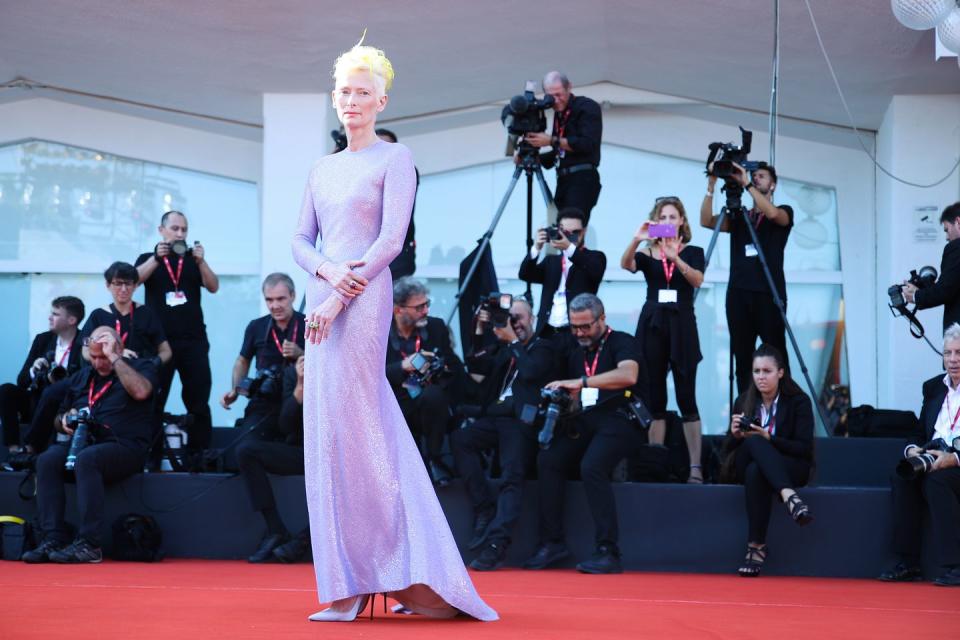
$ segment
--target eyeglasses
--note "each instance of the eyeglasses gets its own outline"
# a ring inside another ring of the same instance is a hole
[[[136,283],[129,281],[111,281],[109,286],[119,289],[133,289],[136,285]]]
[[[421,312],[430,308],[433,301],[429,299],[425,302],[417,305],[397,305],[402,308],[415,310],[413,311],[417,312]]]
[[[584,324],[570,324],[569,326],[572,332],[576,333],[589,331],[592,326],[598,322],[601,318],[597,318],[592,321],[588,323]]]
[[[655,204],[658,204],[662,202],[680,202],[680,198],[677,196],[662,196],[655,199]]]

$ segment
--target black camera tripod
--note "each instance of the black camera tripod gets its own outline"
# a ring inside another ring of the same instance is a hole
[[[788,336],[795,353],[818,415],[825,430],[828,424],[817,394],[793,331],[786,314],[785,305],[778,292],[754,226],[748,222],[745,226],[748,230],[762,267],[769,289],[783,321]],[[708,266],[725,219],[729,216],[732,224],[736,216],[745,216],[746,212],[742,203],[742,196],[744,189],[741,185],[727,181],[721,189],[726,195],[726,202],[717,219],[705,257],[704,274]],[[733,349],[731,344],[729,360],[729,405],[732,413],[734,400],[733,391],[735,381]],[[694,291],[694,303],[700,290]]]
[[[522,140],[518,146],[518,159],[516,167],[503,197],[487,230],[478,242],[479,246],[455,297],[453,306],[446,321],[448,327],[463,303],[461,298],[469,285],[496,229],[522,173],[526,174],[526,249],[528,255],[534,243],[533,236],[532,208],[533,196],[533,179],[535,175],[548,212],[554,207],[552,194],[544,178],[539,156],[539,149]],[[527,282],[525,295],[532,305],[531,284]]]

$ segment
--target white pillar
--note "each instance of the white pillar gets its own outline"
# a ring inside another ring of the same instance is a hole
[[[938,217],[946,205],[960,200],[960,175],[956,172],[940,185],[930,188],[916,188],[893,180],[877,170],[877,287],[882,290],[883,305],[878,308],[878,407],[908,409],[919,413],[922,381],[941,371],[942,361],[925,343],[910,336],[906,320],[893,317],[886,307],[886,287],[905,279],[911,270],[929,264],[939,269],[945,238]],[[938,96],[896,96],[892,99],[877,137],[878,162],[896,176],[917,183],[930,183],[944,176],[960,154],[960,95]],[[942,307],[920,312],[919,317],[931,342],[940,350],[942,343]],[[925,215],[933,220],[921,221]]]
[[[330,117],[330,94],[264,94],[263,99],[263,166],[261,192],[261,278],[272,272],[287,272],[295,281],[297,292],[295,305],[298,309],[308,277],[293,260],[291,252],[291,241],[297,221],[304,189],[309,171],[316,160],[330,152],[333,145],[330,135],[335,119]]]

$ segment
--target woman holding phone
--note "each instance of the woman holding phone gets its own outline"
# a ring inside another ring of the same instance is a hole
[[[636,334],[642,348],[650,381],[650,410],[654,418],[649,434],[650,444],[663,444],[665,439],[667,394],[666,377],[670,369],[673,373],[677,404],[682,415],[684,435],[690,459],[689,483],[702,483],[701,456],[701,423],[697,407],[695,388],[697,365],[702,358],[693,304],[694,290],[703,283],[704,253],[702,248],[690,244],[692,233],[682,201],[674,196],[657,198],[649,217],[636,231],[621,258],[621,266],[632,273],[642,272],[647,282],[647,297],[639,318]]]

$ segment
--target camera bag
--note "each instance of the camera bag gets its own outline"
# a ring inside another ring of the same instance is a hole
[[[36,548],[34,530],[31,522],[17,516],[3,515],[0,518],[0,557],[5,560],[19,560],[24,552]]]
[[[160,526],[153,517],[134,513],[128,513],[117,517],[112,526],[112,556],[114,560],[141,562],[153,562],[161,560],[163,556],[161,549],[162,536]]]
[[[873,437],[906,438],[922,437],[921,426],[917,417],[913,412],[909,411],[882,409],[877,409],[869,405],[863,405],[850,408],[837,425],[833,435],[851,437]]]

